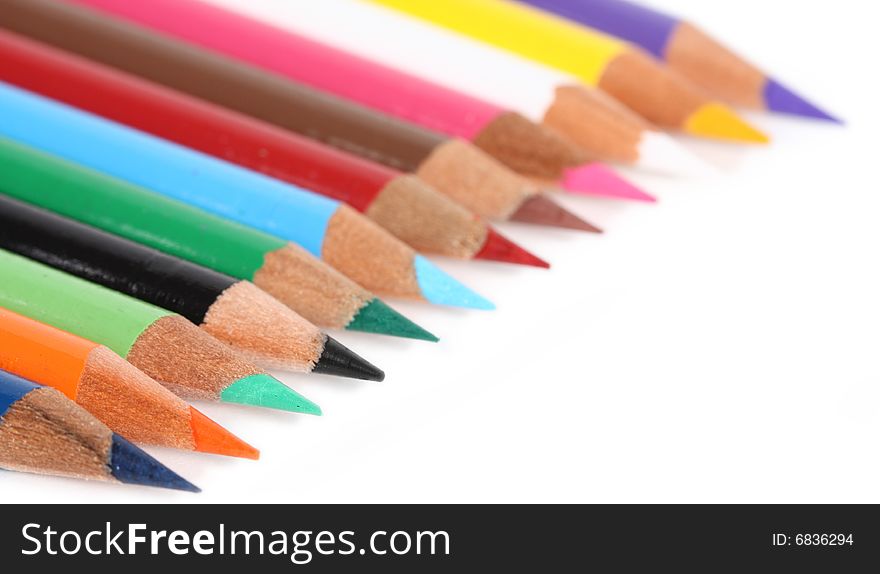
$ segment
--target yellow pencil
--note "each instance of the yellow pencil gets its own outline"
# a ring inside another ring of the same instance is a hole
[[[586,83],[604,90],[658,126],[683,131],[694,136],[754,143],[767,143],[768,137],[748,124],[723,104],[712,100],[697,88],[642,50],[615,38],[527,6],[502,0],[370,0],[376,3],[390,7],[577,76]]]

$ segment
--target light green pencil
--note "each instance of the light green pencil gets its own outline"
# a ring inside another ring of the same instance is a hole
[[[0,306],[110,348],[145,373],[185,399],[208,400],[258,406],[311,414],[320,414],[320,408],[246,360],[179,315],[0,249]]]

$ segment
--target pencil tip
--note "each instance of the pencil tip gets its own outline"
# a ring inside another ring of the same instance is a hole
[[[602,233],[601,229],[582,219],[564,208],[545,195],[541,194],[534,194],[526,199],[514,213],[508,218],[512,221],[570,229],[596,233]]]
[[[716,103],[710,103],[704,105],[697,110],[688,118],[684,127],[684,131],[689,134],[702,137],[748,143],[769,143],[768,136],[746,122],[726,106]]]
[[[468,288],[444,272],[421,255],[416,255],[414,259],[414,266],[417,280],[423,296],[429,303],[484,310],[492,310],[496,307],[489,301]]]
[[[821,120],[842,124],[840,119],[831,115],[792,91],[772,78],[767,81],[764,90],[764,100],[766,108],[771,111]]]
[[[110,469],[112,475],[122,483],[157,487],[194,492],[200,492],[200,489],[178,475],[149,455],[120,436],[114,433],[112,437]]]
[[[498,233],[493,228],[488,228],[487,236],[482,248],[474,257],[479,259],[524,265],[545,268],[549,268],[550,264],[541,259]]]
[[[190,406],[190,422],[195,442],[195,451],[255,460],[259,459],[259,451],[243,441],[196,409]]]
[[[374,381],[382,381],[385,377],[384,372],[361,357],[328,335],[326,338],[323,351],[311,372],[315,373]]]
[[[388,335],[434,342],[440,341],[437,337],[410,320],[377,298],[373,298],[364,306],[358,312],[345,329],[349,330]]]
[[[642,136],[638,146],[638,157],[633,166],[643,170],[664,175],[679,176],[689,176],[706,175],[712,171],[709,165],[699,159],[680,145],[671,137],[664,133],[656,131],[645,131]]]
[[[316,415],[321,415],[321,410],[319,406],[283,384],[273,377],[267,374],[255,374],[243,378],[235,382],[222,391],[220,399],[225,402],[264,407],[293,412]]]
[[[656,198],[643,191],[623,178],[610,168],[600,163],[591,163],[566,170],[563,180],[563,187],[568,190],[574,192],[610,198],[648,202],[655,202]]]

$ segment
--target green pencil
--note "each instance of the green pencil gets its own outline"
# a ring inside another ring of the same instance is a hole
[[[287,387],[261,369],[241,358],[233,351],[179,315],[0,249],[0,306],[110,348],[152,378],[158,381],[183,398],[237,403],[311,414],[321,414],[318,406]]]
[[[276,237],[213,215],[155,193],[0,137],[0,193],[52,211],[87,224],[240,279],[251,281],[316,325],[327,328],[346,329],[433,341],[437,338],[395,311],[363,288],[299,247]]]

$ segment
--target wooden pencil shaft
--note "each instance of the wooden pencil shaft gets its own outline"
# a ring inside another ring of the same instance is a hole
[[[4,374],[0,379],[0,397],[5,407],[0,414],[0,467],[11,470],[114,482],[110,465],[113,432],[95,418],[53,389],[34,385],[22,379],[16,381]]]

